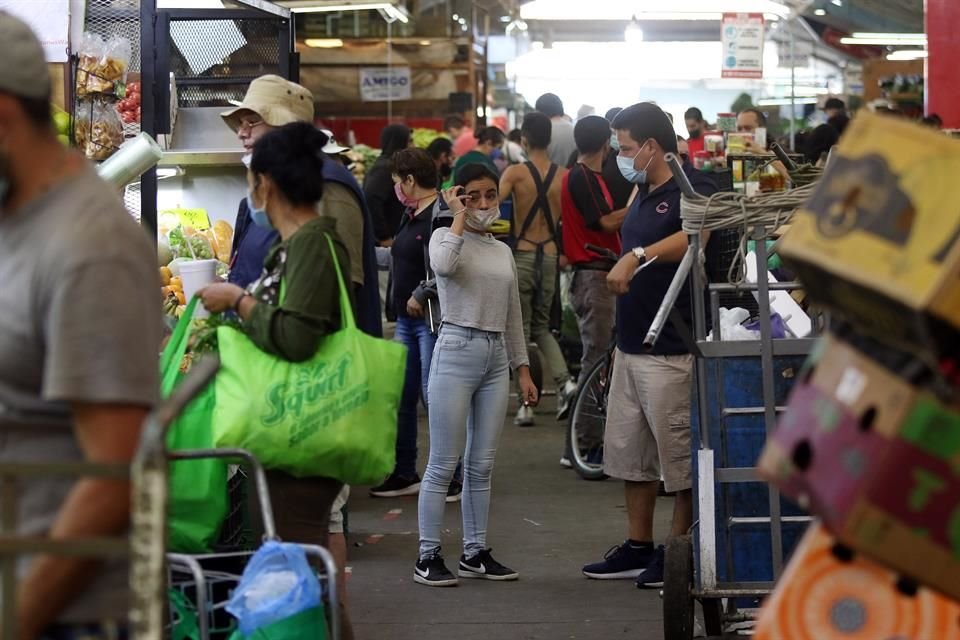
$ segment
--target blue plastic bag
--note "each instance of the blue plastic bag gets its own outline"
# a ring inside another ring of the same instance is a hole
[[[243,573],[242,577],[227,606],[227,611],[238,620],[239,631],[245,636],[249,636],[259,629],[321,605],[321,587],[315,572],[308,563],[304,550],[299,545],[268,541],[254,554]]]

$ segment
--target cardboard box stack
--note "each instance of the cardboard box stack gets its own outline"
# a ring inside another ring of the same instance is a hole
[[[814,529],[794,558],[765,609],[759,637],[781,640],[836,637],[935,640],[960,634],[957,611],[952,611],[950,626],[931,632],[920,623],[950,599],[960,601],[960,386],[956,372],[960,371],[960,186],[960,144],[932,131],[880,116],[865,115],[856,117],[813,197],[794,218],[780,253],[801,279],[812,301],[833,311],[836,331],[826,337],[810,360],[759,463],[760,474],[821,519],[826,530]],[[864,627],[867,635],[830,633],[830,612],[843,605],[832,595],[859,590],[874,591],[860,609],[885,625]],[[827,563],[825,549],[838,541],[858,554],[857,573],[845,566],[840,581],[811,567],[813,555]],[[887,571],[906,584],[920,584],[940,593],[928,595],[938,606],[903,601]],[[914,626],[892,624],[901,615]]]

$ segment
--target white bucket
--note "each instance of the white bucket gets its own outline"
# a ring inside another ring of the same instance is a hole
[[[189,301],[195,293],[207,285],[217,281],[217,260],[205,260],[182,262],[179,267],[185,298]],[[199,305],[193,317],[206,317],[210,315]]]

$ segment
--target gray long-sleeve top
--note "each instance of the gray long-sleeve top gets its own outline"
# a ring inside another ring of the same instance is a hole
[[[430,240],[430,261],[436,275],[444,322],[466,327],[504,334],[511,369],[530,364],[524,337],[516,268],[511,249],[488,234],[478,234],[465,231],[463,236],[457,236],[445,227],[435,231]]]

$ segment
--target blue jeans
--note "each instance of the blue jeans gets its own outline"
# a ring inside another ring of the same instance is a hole
[[[416,477],[418,423],[417,419],[418,405],[422,399],[427,406],[428,389],[427,385],[436,337],[432,334],[426,321],[419,319],[404,317],[397,317],[395,340],[408,347],[404,387],[398,412],[395,475],[410,479]]]
[[[462,506],[464,555],[470,557],[485,549],[493,464],[507,409],[510,388],[508,359],[503,335],[444,324],[436,346],[429,379],[430,415],[430,454],[419,497],[420,558],[425,558],[439,550],[447,489],[454,475],[460,454],[464,455],[464,476]]]

